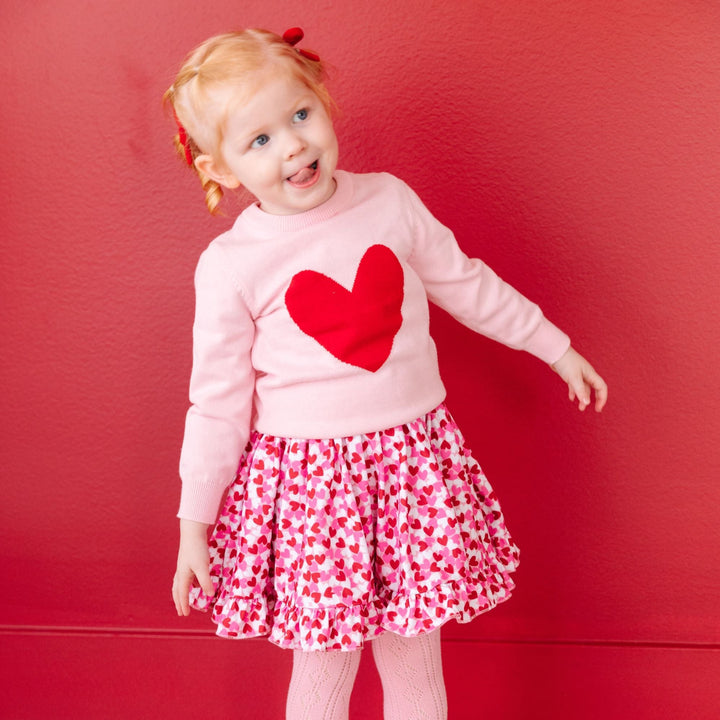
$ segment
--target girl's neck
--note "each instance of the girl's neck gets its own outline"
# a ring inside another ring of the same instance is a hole
[[[256,203],[245,209],[237,220],[248,226],[255,232],[262,234],[274,234],[282,232],[291,232],[307,228],[332,217],[346,207],[353,190],[351,176],[343,171],[337,169],[334,175],[336,189],[332,196],[325,202],[305,212],[288,215],[277,215],[264,212]]]

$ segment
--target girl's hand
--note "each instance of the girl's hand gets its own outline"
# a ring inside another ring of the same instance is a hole
[[[180,542],[176,572],[173,580],[172,593],[176,609],[179,616],[186,616],[190,614],[189,597],[189,592],[195,578],[205,594],[213,597],[215,590],[209,572],[209,555],[207,541],[207,524],[184,519],[180,519]]]
[[[577,397],[580,411],[584,411],[590,403],[591,388],[595,393],[595,411],[600,412],[606,404],[608,391],[607,385],[586,359],[579,354],[571,347],[566,352],[552,367],[567,383],[569,388],[569,398],[572,402]]]

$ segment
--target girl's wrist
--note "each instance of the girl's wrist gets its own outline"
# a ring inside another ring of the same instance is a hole
[[[207,531],[210,526],[209,524],[184,518],[180,518],[180,532],[182,537],[193,536],[199,536],[206,537]]]
[[[567,349],[560,358],[558,358],[555,362],[550,364],[550,367],[558,373],[558,365],[560,365],[564,359],[568,357],[574,350],[571,344]]]

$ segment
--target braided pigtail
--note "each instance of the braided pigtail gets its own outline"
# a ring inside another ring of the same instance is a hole
[[[177,132],[173,138],[173,144],[178,155],[185,163],[199,178],[202,187],[205,192],[205,201],[210,214],[217,214],[219,205],[223,195],[222,187],[215,181],[197,168],[194,161],[197,156],[202,152],[197,144],[189,134],[179,118],[173,102],[176,96],[175,87],[171,86],[163,97],[164,103],[172,109],[173,116],[177,126]]]
[[[209,177],[204,173],[196,169],[198,175],[203,189],[205,192],[205,201],[210,213],[214,215],[218,212],[218,207],[223,196],[223,190],[221,185]]]

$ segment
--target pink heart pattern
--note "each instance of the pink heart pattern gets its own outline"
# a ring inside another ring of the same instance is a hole
[[[298,440],[253,433],[210,540],[211,574],[217,590],[213,598],[194,588],[191,597],[193,608],[211,611],[218,635],[233,638],[265,636],[280,647],[307,650],[351,650],[386,630],[410,637],[437,628],[451,618],[464,623],[508,598],[515,586],[510,576],[519,563],[519,552],[507,530],[498,500],[444,405],[422,418],[384,431],[331,440]]]

